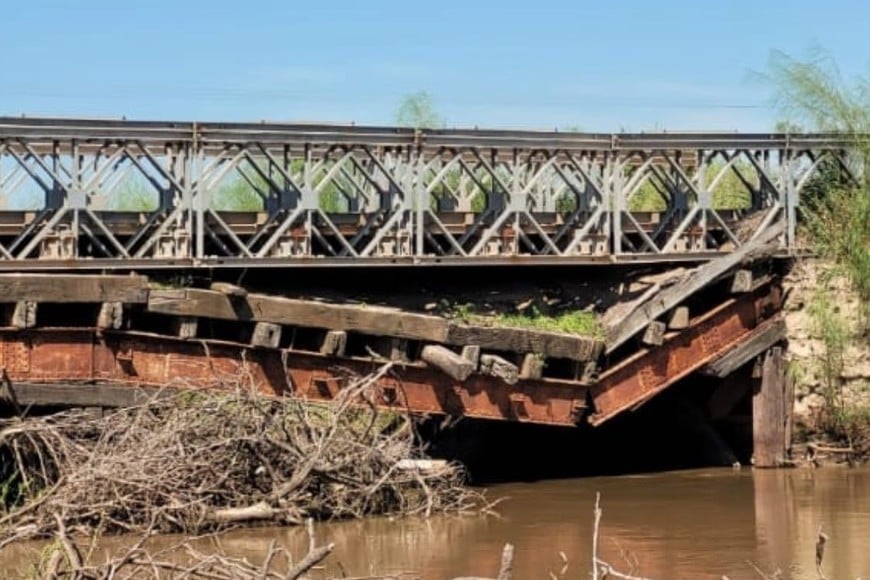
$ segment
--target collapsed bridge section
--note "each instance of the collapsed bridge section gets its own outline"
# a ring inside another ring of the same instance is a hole
[[[777,250],[780,228],[741,249],[691,269],[659,275],[643,294],[623,303],[602,335],[584,336],[535,329],[491,325],[386,306],[327,301],[252,292],[232,284],[216,282],[207,287],[166,287],[141,276],[99,275],[0,275],[6,322],[0,330],[0,361],[6,401],[21,408],[31,405],[117,406],[135,402],[145,388],[224,388],[253,387],[270,396],[289,394],[316,401],[332,401],[351,377],[370,373],[387,363],[393,368],[378,378],[367,404],[410,412],[570,426],[586,422],[599,425],[642,404],[686,376],[699,371],[722,374],[758,355],[783,337],[769,329],[778,327],[782,294],[768,259]]]

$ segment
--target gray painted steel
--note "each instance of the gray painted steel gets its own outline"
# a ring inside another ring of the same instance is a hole
[[[795,233],[801,190],[826,158],[846,169],[848,138],[831,134],[658,133],[652,134],[604,134],[477,130],[416,130],[407,128],[285,124],[140,122],[107,120],[0,118],[0,269],[303,266],[315,265],[534,264],[641,262],[705,259],[735,250],[779,220],[787,222],[781,245],[785,254],[797,251]],[[636,212],[639,196],[657,198],[660,211]],[[739,200],[722,200],[722,189],[739,182]],[[229,211],[236,203],[246,211]]]

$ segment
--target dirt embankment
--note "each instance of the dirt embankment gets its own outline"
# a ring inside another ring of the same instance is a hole
[[[807,260],[796,264],[785,280],[787,295],[784,312],[788,330],[789,373],[795,384],[794,419],[799,441],[807,438],[830,437],[838,434],[829,432],[832,423],[845,422],[854,428],[870,434],[870,338],[860,330],[860,299],[844,279],[824,280],[824,265],[817,261]],[[868,440],[854,443],[868,446]]]

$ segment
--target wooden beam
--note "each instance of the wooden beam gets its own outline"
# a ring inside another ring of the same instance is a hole
[[[476,369],[478,368],[480,359],[481,349],[479,345],[466,345],[462,347],[461,356],[472,363],[473,367]]]
[[[10,318],[10,326],[20,329],[33,328],[36,324],[36,320],[38,304],[32,301],[18,301],[12,306]]]
[[[699,372],[704,375],[722,378],[728,376],[745,364],[751,361],[774,345],[786,338],[786,325],[783,319],[776,318],[765,322],[758,326],[737,345],[719,358],[702,368]]]
[[[753,447],[752,462],[755,467],[775,467],[781,464],[785,457],[785,427],[787,419],[785,407],[785,370],[781,347],[774,347],[769,350],[764,359],[760,388],[753,394]]]
[[[198,327],[198,321],[196,317],[183,316],[172,319],[172,330],[174,334],[180,338],[196,338]]]
[[[253,294],[230,301],[226,295],[214,291],[194,289],[152,291],[148,301],[147,310],[164,314],[244,321],[262,321],[280,324],[334,330],[355,331],[378,336],[392,336],[436,342],[443,342],[447,335],[449,321],[441,317],[405,312],[399,309],[359,304],[337,304],[317,301]]]
[[[251,338],[251,345],[273,348],[277,348],[280,343],[282,331],[282,327],[276,324],[264,322],[257,322],[254,327]]]
[[[119,302],[128,303],[145,303],[148,298],[148,278],[140,276],[48,274],[0,274],[0,298],[3,302],[32,301],[38,302],[83,303]]]
[[[689,326],[690,318],[690,312],[688,306],[677,306],[671,313],[668,323],[668,329],[675,330],[681,330],[686,328]]]
[[[277,324],[358,332],[378,336],[387,336],[460,346],[475,345],[485,348],[522,353],[535,352],[547,358],[562,358],[584,361],[598,359],[603,349],[603,342],[597,338],[519,328],[489,327],[457,324],[445,318],[378,306],[338,304],[254,294],[231,300],[220,292],[196,289],[177,290],[153,290],[149,297],[147,309],[156,313],[228,320],[271,322]]]
[[[718,279],[741,264],[769,256],[779,248],[779,236],[784,230],[784,222],[779,222],[758,238],[746,244],[734,252],[714,259],[690,272],[679,282],[662,290],[619,322],[612,325],[606,331],[606,353],[612,352],[646,327],[651,321],[655,320],[700,290]]]
[[[320,353],[325,355],[334,356],[344,356],[347,342],[347,333],[344,331],[331,330],[326,332],[320,348]]]
[[[665,331],[666,331],[666,324],[659,321],[652,321],[647,326],[641,341],[648,346],[659,346],[663,344]]]
[[[544,360],[540,355],[533,353],[528,353],[523,356],[519,372],[519,378],[524,379],[539,379],[542,377],[544,365]]]
[[[751,270],[745,269],[740,269],[735,272],[732,281],[730,289],[731,293],[743,293],[750,292],[753,287],[753,274]]]
[[[92,407],[127,407],[140,404],[156,396],[170,396],[177,391],[170,389],[142,389],[127,385],[56,383],[47,384],[25,383],[16,383],[11,385],[5,385],[0,392],[0,403],[15,404],[22,409],[29,406]]]
[[[500,378],[506,384],[512,385],[517,383],[519,379],[519,375],[517,366],[501,357],[490,354],[482,354],[480,357],[480,373]]]
[[[596,338],[554,332],[540,331],[520,328],[475,326],[451,324],[448,335],[443,342],[456,345],[474,344],[486,349],[524,353],[536,353],[545,358],[561,358],[579,361],[597,360],[603,351],[604,343]]]
[[[450,377],[461,382],[466,380],[475,369],[474,365],[467,359],[445,347],[438,345],[427,345],[422,348],[421,357],[427,364],[440,370]]]
[[[123,303],[119,302],[106,302],[101,305],[97,320],[97,328],[102,329],[121,329],[123,322]]]

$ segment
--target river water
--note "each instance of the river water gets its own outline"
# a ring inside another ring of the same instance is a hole
[[[515,578],[546,578],[550,571],[558,573],[563,565],[560,552],[568,561],[568,578],[588,579],[593,523],[592,511],[596,492],[601,494],[600,556],[622,571],[658,579],[685,578],[761,578],[752,565],[769,574],[780,568],[787,578],[815,578],[815,538],[820,524],[829,537],[823,569],[829,580],[870,578],[870,468],[842,469],[744,470],[700,470],[644,475],[501,484],[488,489],[489,498],[505,498],[498,507],[499,518],[376,519],[322,524],[316,527],[318,540],[337,544],[323,576],[362,576],[379,573],[414,572],[427,579],[443,579],[458,576],[495,576],[503,544],[508,541],[515,545]],[[304,553],[307,541],[304,530],[263,528],[234,531],[221,537],[222,549],[257,562],[273,539],[299,554]],[[0,553],[0,569],[24,562],[27,549],[20,547]],[[180,539],[164,536],[157,543],[166,546]],[[209,551],[212,540],[202,540],[197,548]]]

